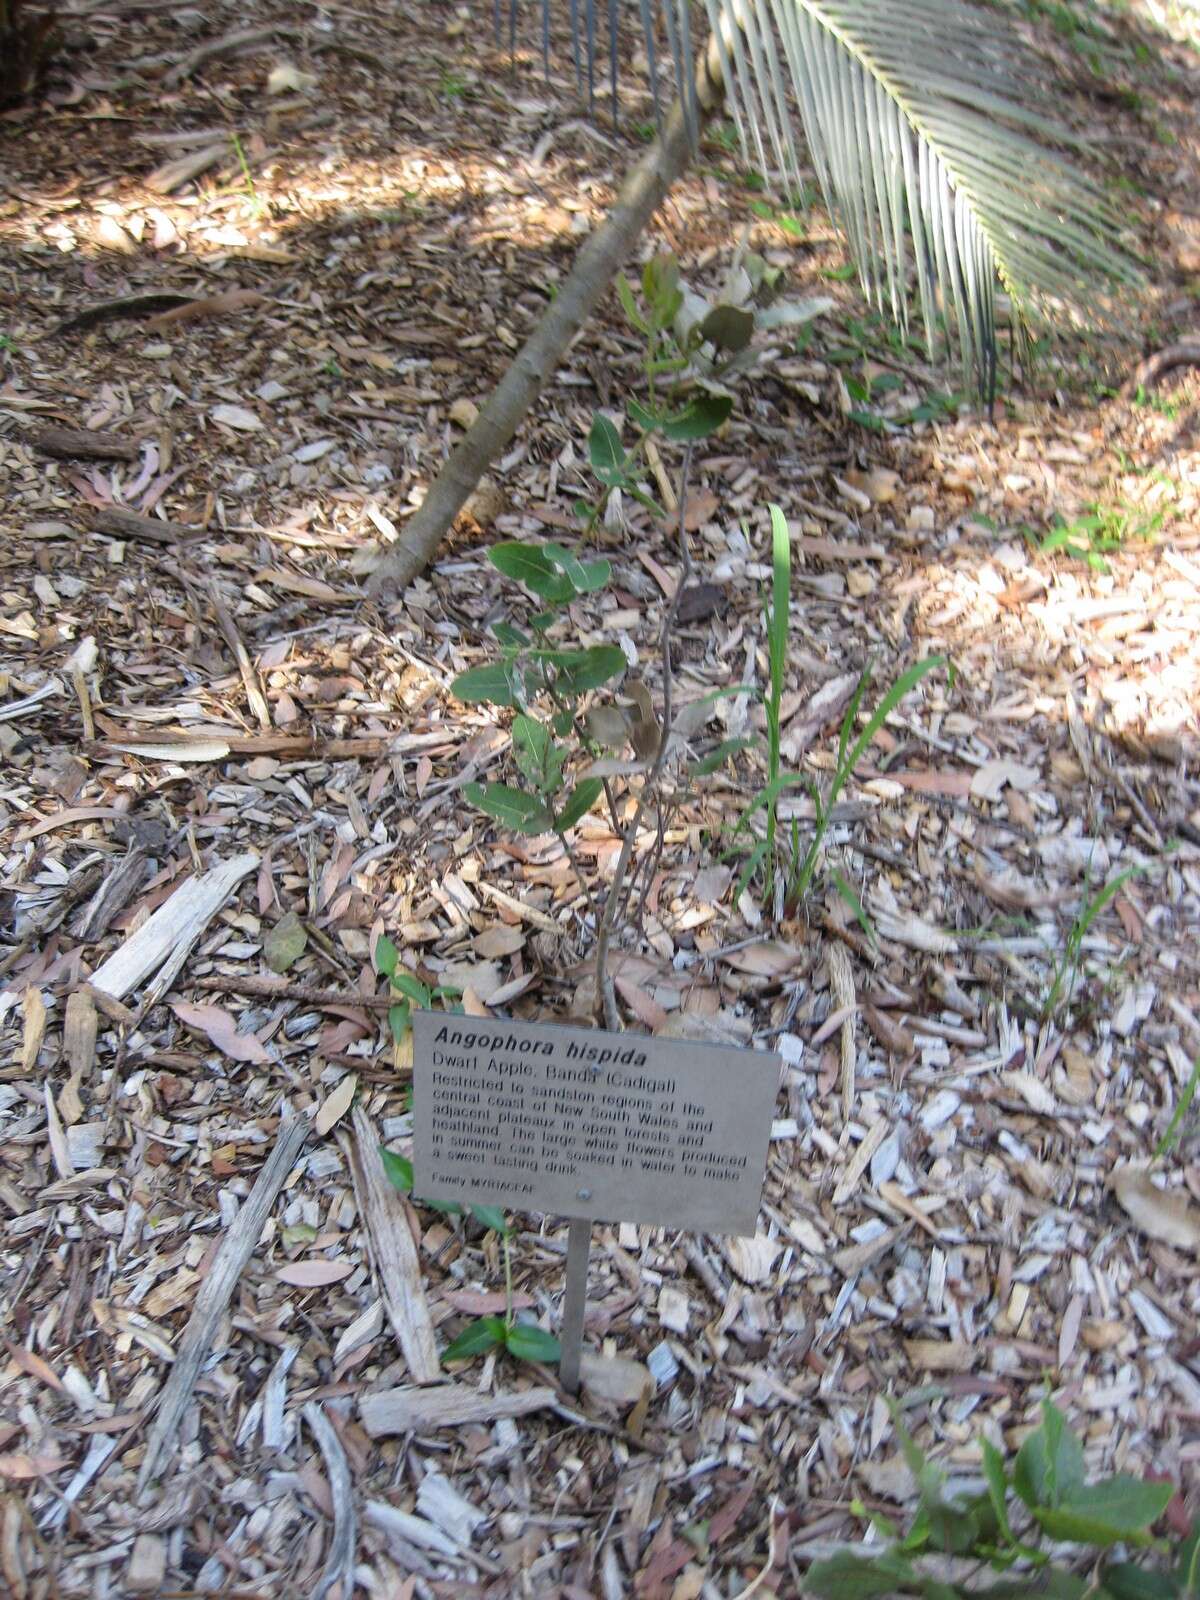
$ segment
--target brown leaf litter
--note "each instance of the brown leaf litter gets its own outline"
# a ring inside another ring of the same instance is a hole
[[[87,11],[87,70],[43,111],[9,116],[0,222],[0,450],[6,482],[0,592],[0,1246],[5,1280],[0,1390],[0,1573],[15,1597],[182,1593],[462,1596],[797,1596],[810,1559],[860,1535],[851,1500],[891,1513],[909,1494],[883,1394],[913,1393],[909,1426],[956,1477],[977,1473],[979,1432],[1017,1446],[1047,1384],[1084,1428],[1089,1467],[1168,1470],[1197,1511],[1195,1129],[1157,1170],[1147,1168],[1200,1049],[1200,625],[1198,374],[1164,367],[1151,391],[1096,399],[1079,373],[1005,396],[991,422],[953,407],[884,435],[855,428],[845,378],[899,377],[879,409],[907,415],[948,380],[887,346],[841,356],[865,314],[846,284],[805,350],[774,350],[720,438],[696,450],[687,518],[698,572],[678,638],[683,699],[762,679],[767,500],[793,519],[796,587],[784,708],[786,760],[824,791],[857,677],[873,661],[872,699],[918,656],[945,651],[957,674],[930,678],[889,719],[835,809],[825,851],[868,914],[871,937],[832,889],[777,927],[719,848],[763,775],[753,753],[724,768],[640,840],[642,915],[612,965],[635,1028],[776,1047],[785,1059],[757,1236],[724,1241],[626,1225],[594,1229],[582,1398],[568,1401],[549,1370],[490,1358],[445,1378],[437,1354],[504,1284],[494,1236],[411,1203],[386,1185],[376,1147],[410,1148],[405,1046],[392,1046],[371,952],[384,931],[426,983],[456,983],[472,1011],[577,1020],[592,1012],[587,893],[611,873],[620,842],[606,811],[583,819],[569,860],[558,840],[503,837],[462,801],[465,782],[508,773],[506,724],[448,691],[515,599],[485,560],[492,538],[552,538],[573,527],[592,410],[620,407],[638,366],[614,307],[588,326],[443,559],[384,616],[358,598],[356,557],[395,534],[463,420],[501,374],[635,145],[582,119],[569,82],[494,52],[451,12],[334,8],[332,29],[257,1],[224,33],[148,7]],[[1175,142],[1106,101],[1101,159],[1164,204],[1138,208],[1166,345],[1188,338],[1196,272],[1177,227],[1196,185],[1195,63],[1138,12],[1119,37],[1154,42],[1152,89],[1130,80]],[[657,235],[697,282],[719,282],[740,229],[806,293],[845,258],[815,209],[799,242],[763,216],[716,146],[663,210]],[[655,632],[679,573],[673,542],[628,507],[610,592],[576,619],[594,640],[621,643],[656,688]],[[516,1217],[514,1303],[556,1328],[566,1259],[562,1219]],[[1107,572],[1036,548],[1055,511],[1069,522],[1100,502],[1158,534],[1107,555]],[[688,731],[698,750],[757,726],[742,696]],[[1069,932],[1102,880],[1135,869],[1067,960]],[[798,789],[783,808],[807,842],[813,801]],[[1148,351],[1109,350],[1113,392]],[[1083,90],[1070,104],[1085,127],[1102,113]]]

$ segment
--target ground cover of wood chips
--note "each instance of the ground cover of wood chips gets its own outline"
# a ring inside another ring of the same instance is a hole
[[[1064,104],[1138,229],[1151,277],[1135,336],[1053,352],[987,416],[954,402],[955,375],[888,339],[844,277],[845,253],[817,205],[788,226],[715,138],[664,208],[645,248],[674,250],[694,287],[715,292],[742,237],[787,273],[788,293],[833,296],[805,343],[766,347],[725,432],[694,453],[687,511],[702,601],[677,631],[676,687],[684,700],[765,679],[766,503],[782,504],[795,531],[783,757],[825,793],[849,696],[869,661],[877,696],[922,656],[950,659],[892,714],[839,799],[814,894],[778,919],[722,849],[764,770],[757,746],[694,786],[638,842],[640,911],[613,963],[627,1025],[645,1033],[699,1026],[785,1059],[757,1238],[741,1242],[604,1224],[594,1230],[584,1392],[565,1396],[551,1370],[488,1355],[437,1386],[437,1354],[470,1317],[504,1308],[496,1234],[413,1205],[386,1186],[376,1146],[409,1150],[406,1046],[392,1043],[372,946],[386,932],[411,970],[481,1013],[578,1021],[593,1010],[589,894],[602,894],[621,841],[601,808],[573,833],[574,865],[556,837],[512,838],[464,802],[464,783],[510,773],[506,717],[454,700],[452,677],[489,657],[489,625],[524,605],[485,560],[491,541],[571,533],[592,413],[637,393],[638,352],[613,298],[585,331],[432,570],[390,604],[366,599],[362,579],[534,322],[652,122],[643,61],[630,53],[628,109],[615,132],[603,89],[591,122],[571,80],[569,32],[544,82],[531,18],[512,62],[475,6],[89,3],[66,8],[67,49],[45,105],[0,120],[0,1318],[0,1587],[13,1596],[637,1596],[644,1600],[800,1594],[813,1555],[863,1536],[851,1500],[900,1518],[913,1493],[882,1396],[906,1396],[915,1436],[960,1478],[978,1474],[980,1436],[1014,1450],[1049,1391],[1084,1433],[1090,1470],[1164,1471],[1200,1511],[1200,1344],[1196,1337],[1200,1175],[1191,1123],[1153,1179],[1137,1173],[1167,1129],[1200,1048],[1200,383],[1186,356],[1200,336],[1200,59],[1193,7],[1089,11],[1084,39],[1041,21],[1030,35],[1070,80]],[[614,585],[571,611],[581,640],[617,644],[655,686],[657,628],[680,571],[673,535],[628,501],[603,533]],[[560,1218],[518,1217],[513,1261],[519,1313],[558,1328],[567,1229]],[[718,699],[694,751],[761,727],[760,701]],[[1098,562],[1040,546],[1055,525],[1111,543]],[[874,943],[832,883],[835,869],[862,901]],[[813,803],[802,787],[788,805],[806,841]],[[1086,927],[1098,890],[1127,874]]]

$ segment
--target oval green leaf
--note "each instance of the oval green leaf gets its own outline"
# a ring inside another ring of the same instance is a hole
[[[745,348],[753,336],[755,321],[753,313],[731,305],[722,304],[714,307],[703,320],[700,330],[705,341],[724,351],[735,353]]]
[[[716,432],[728,418],[732,410],[732,400],[729,396],[707,393],[697,396],[681,411],[663,420],[661,427],[665,437],[675,441],[695,441]]]
[[[554,825],[556,831],[561,834],[577,824],[595,804],[603,789],[603,781],[598,778],[588,778],[580,781],[573,789],[564,807],[555,820]]]
[[[624,672],[627,666],[625,654],[618,646],[595,646],[585,650],[559,653],[556,687],[561,694],[578,695],[598,687]]]
[[[541,598],[554,603],[570,598],[573,590],[549,555],[540,547],[519,542],[508,542],[493,546],[489,552],[489,559],[496,568],[506,576],[520,582]]]
[[[510,1231],[508,1221],[504,1210],[498,1206],[476,1204],[472,1203],[469,1208],[472,1215],[486,1228],[494,1231],[503,1237]]]
[[[496,783],[481,784],[473,783],[464,786],[464,798],[512,831],[527,834],[537,834],[552,828],[552,819],[544,803],[538,796],[527,794],[510,786]]]
[[[411,1160],[380,1146],[380,1154],[386,1176],[397,1191],[403,1194],[411,1193],[413,1185],[413,1168]]]
[[[515,665],[507,662],[498,662],[470,669],[458,675],[453,681],[451,687],[453,694],[464,703],[484,702],[502,706],[517,706],[522,703]]]
[[[1068,1498],[1055,1507],[1034,1507],[1034,1514],[1039,1524],[1050,1537],[1078,1543],[1109,1545],[1145,1531],[1161,1516],[1175,1493],[1173,1484],[1143,1481],[1124,1473],[1099,1482],[1075,1487]]]
[[[626,459],[626,455],[616,428],[609,418],[598,412],[594,415],[589,437],[589,459],[593,470],[602,483],[610,487],[619,485],[623,478]]]
[[[508,1352],[519,1359],[552,1364],[558,1362],[562,1353],[559,1340],[542,1328],[530,1323],[516,1323],[506,1329],[505,1342]]]
[[[374,963],[376,972],[389,978],[394,974],[399,958],[399,952],[393,941],[385,935],[381,935],[376,942],[374,953]]]
[[[503,1319],[493,1316],[480,1319],[472,1323],[459,1334],[447,1348],[442,1357],[444,1363],[472,1358],[504,1343],[507,1330]]]

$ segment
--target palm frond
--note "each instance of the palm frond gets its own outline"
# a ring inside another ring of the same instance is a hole
[[[1042,307],[1082,306],[1098,280],[1132,280],[1137,274],[1116,244],[1120,224],[1100,190],[1054,149],[1073,140],[1049,114],[1022,41],[1000,10],[979,11],[962,0],[733,0],[738,18],[751,11],[770,14],[784,52],[807,143],[827,203],[847,233],[867,297],[906,324],[910,274],[914,278],[928,342],[940,323],[955,327],[978,387],[989,397],[994,390],[997,281],[1021,318]],[[756,73],[752,100],[743,102],[742,120],[770,119],[775,86]]]
[[[1073,144],[1072,135],[1048,113],[1049,95],[1031,67],[1029,52],[1002,4],[982,9],[965,0],[703,0],[727,99],[746,157],[759,169],[801,186],[790,107],[798,108],[804,138],[828,206],[847,234],[867,298],[906,327],[913,282],[930,352],[939,328],[957,337],[974,385],[990,399],[995,385],[997,283],[1022,322],[1039,309],[1094,308],[1097,282],[1135,281],[1138,275],[1118,246],[1120,223],[1101,191],[1058,151]],[[658,0],[689,128],[697,136],[689,0]],[[586,72],[590,94],[596,45],[595,0],[586,0]],[[639,0],[658,110],[658,84],[649,0]],[[579,71],[578,0],[570,0],[577,78]],[[609,48],[615,63],[616,0],[609,0]],[[542,0],[544,19],[555,0]]]

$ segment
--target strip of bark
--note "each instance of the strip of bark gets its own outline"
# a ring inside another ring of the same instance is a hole
[[[91,521],[95,531],[114,537],[166,544],[175,544],[203,537],[206,530],[152,517],[115,507],[100,507],[93,511]]]
[[[260,1238],[270,1210],[310,1130],[308,1121],[298,1117],[280,1126],[276,1142],[251,1191],[226,1234],[201,1285],[170,1374],[164,1386],[139,1473],[139,1493],[153,1479],[167,1444],[177,1436],[179,1424],[232,1293]]]
[[[62,459],[83,459],[136,461],[140,453],[140,442],[127,436],[103,431],[54,426],[29,431],[28,440],[39,453]]]

